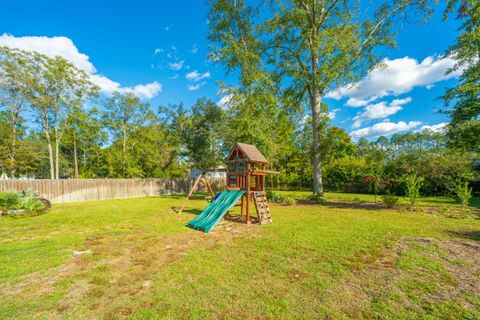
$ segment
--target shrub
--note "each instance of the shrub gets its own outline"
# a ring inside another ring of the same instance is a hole
[[[268,200],[271,200],[273,192],[271,190],[267,190],[265,193],[266,196]]]
[[[15,210],[19,204],[19,194],[15,191],[2,191],[4,192],[0,192],[0,216],[3,215],[8,215],[10,211]]]
[[[50,203],[48,200],[39,198],[35,192],[31,190],[20,191],[22,192],[12,191],[6,191],[0,192],[0,215],[9,215],[15,214],[19,212],[32,213],[40,213],[50,208]]]
[[[291,206],[296,204],[296,200],[294,198],[290,197],[285,197],[284,196],[283,201],[286,205]]]
[[[24,210],[24,211],[28,213],[37,212],[41,212],[46,209],[47,209],[47,205],[45,201],[39,198],[35,192],[31,190],[28,190],[20,192],[18,209]]]
[[[281,202],[282,197],[281,196],[281,195],[277,193],[273,193],[273,192],[269,190],[266,192],[266,196],[269,201],[274,202]]]
[[[411,205],[414,206],[416,205],[418,200],[420,197],[420,190],[423,185],[424,181],[424,177],[419,177],[415,174],[409,174],[404,176],[404,180],[406,184],[406,195]]]
[[[371,169],[370,167],[370,171],[369,175],[365,176],[364,179],[366,183],[370,186],[370,190],[373,191],[375,197],[374,198],[374,202],[377,203],[377,196],[379,191],[384,188],[387,183],[387,182],[384,176],[383,170],[384,170],[381,164],[379,163],[373,163]]]
[[[383,202],[387,208],[394,208],[397,204],[399,200],[399,198],[391,194],[384,194],[386,195],[382,195],[381,198]]]
[[[472,188],[469,187],[469,183],[466,181],[458,181],[455,186],[455,192],[459,199],[462,208],[464,208],[468,205],[469,201],[472,196]]]
[[[325,205],[328,203],[323,195],[311,195],[310,197],[309,195],[309,200],[312,201],[313,201],[318,204]]]

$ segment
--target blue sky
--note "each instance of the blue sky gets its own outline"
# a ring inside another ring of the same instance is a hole
[[[89,72],[104,89],[106,93],[116,90],[133,91],[151,104],[155,111],[159,104],[180,103],[190,106],[197,98],[207,96],[218,102],[222,97],[218,92],[216,80],[227,80],[222,67],[207,61],[208,46],[207,1],[176,1],[5,1],[0,14],[0,44],[41,51],[46,54],[61,54]],[[439,6],[434,16],[424,25],[410,24],[403,27],[398,34],[398,49],[385,52],[388,67],[365,79],[355,87],[332,92],[324,100],[334,115],[333,124],[343,127],[355,138],[364,137],[374,139],[379,135],[418,129],[443,123],[448,119],[434,110],[442,104],[437,99],[444,91],[445,87],[455,85],[455,77],[444,77],[444,70],[453,63],[440,57],[457,36],[458,20],[441,21],[443,7]]]

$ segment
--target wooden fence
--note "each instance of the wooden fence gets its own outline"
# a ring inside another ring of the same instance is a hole
[[[30,189],[38,193],[40,196],[48,199],[53,203],[79,202],[84,201],[113,199],[130,198],[170,194],[186,194],[194,181],[187,179],[85,179],[51,180],[41,180],[0,180],[0,191],[9,190],[18,190],[18,191]],[[225,189],[225,179],[209,179],[210,182],[215,192]],[[208,190],[202,180],[198,188],[199,192],[205,192]]]

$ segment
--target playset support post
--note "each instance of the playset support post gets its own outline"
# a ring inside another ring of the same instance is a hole
[[[182,213],[189,199],[196,189],[198,185],[203,176],[203,178],[210,193],[213,200],[214,196],[215,196],[207,177],[205,171],[201,171],[203,172],[199,175],[197,177],[195,180],[193,185],[188,194],[186,198],[183,202],[181,207],[177,213],[179,214]]]

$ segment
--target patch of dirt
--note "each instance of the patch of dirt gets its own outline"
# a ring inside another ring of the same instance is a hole
[[[438,243],[439,248],[447,253],[449,261],[445,265],[449,273],[452,274],[456,282],[456,289],[462,292],[469,292],[474,294],[480,296],[480,244],[467,242],[453,241],[442,241]]]
[[[55,293],[61,283],[67,286],[62,293],[62,301],[52,310],[48,310],[50,318],[68,317],[69,313],[87,307],[93,314],[105,316],[114,315],[128,316],[142,300],[141,297],[153,292],[155,285],[154,280],[156,274],[169,265],[175,264],[188,257],[190,253],[200,250],[212,248],[221,243],[228,243],[238,238],[247,237],[251,239],[260,235],[260,226],[235,223],[228,221],[223,221],[209,234],[191,230],[178,234],[143,235],[139,232],[126,235],[112,235],[88,238],[79,248],[71,251],[70,259],[62,266],[24,276],[19,283],[11,283],[0,287],[0,295],[5,299],[20,297],[25,300],[41,299],[45,295]]]
[[[339,309],[345,316],[353,318],[370,318],[375,317],[371,312],[370,307],[378,301],[385,301],[390,297],[394,296],[396,300],[394,308],[411,308],[416,309],[420,308],[419,303],[432,304],[442,301],[454,301],[465,308],[472,311],[478,310],[478,305],[473,304],[465,299],[465,294],[480,297],[480,245],[476,243],[453,240],[441,240],[429,238],[403,238],[394,246],[380,251],[376,254],[360,255],[353,260],[351,266],[351,272],[337,285],[329,289],[330,294],[326,295],[327,299],[326,304],[334,306]],[[412,250],[430,260],[443,265],[450,279],[443,279],[438,275],[418,272],[418,269],[406,270],[399,267],[399,261]],[[439,286],[431,293],[421,299],[425,301],[416,301],[398,285],[404,281],[411,281],[417,281],[434,282]]]

